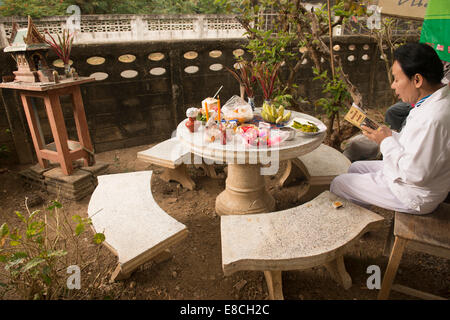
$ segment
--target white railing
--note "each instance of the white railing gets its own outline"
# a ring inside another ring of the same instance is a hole
[[[74,41],[75,44],[85,44],[133,41],[160,41],[194,39],[242,38],[245,31],[237,20],[233,16],[227,15],[81,15],[80,28]],[[67,16],[59,16],[32,20],[42,34],[46,29],[51,33],[61,33],[67,26]],[[0,43],[2,47],[8,45],[7,40],[11,34],[13,21],[17,22],[20,28],[27,28],[27,18],[0,18]]]
[[[134,41],[159,41],[205,39],[221,39],[244,38],[245,30],[233,15],[206,15],[196,14],[194,15],[82,15],[78,32],[74,41],[75,44],[92,44]],[[69,16],[57,16],[33,20],[38,30],[42,33],[46,30],[53,34],[60,33],[66,28]],[[13,21],[17,22],[20,28],[27,28],[27,19],[23,17],[1,17],[0,22],[0,44],[3,48],[8,45],[8,39],[11,34]],[[418,22],[411,22],[400,20],[396,23],[395,33],[403,35],[418,32]],[[353,24],[349,22],[341,32],[341,28],[335,28],[334,35],[350,35],[367,34],[367,31],[362,29],[360,24]],[[277,13],[264,13],[264,29],[271,29],[275,28]]]

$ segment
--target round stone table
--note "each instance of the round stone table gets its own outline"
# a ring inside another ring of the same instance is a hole
[[[326,135],[326,131],[312,136],[306,136],[298,132],[293,140],[285,141],[276,146],[270,147],[265,146],[259,147],[245,145],[239,141],[237,134],[234,141],[222,146],[220,138],[213,142],[206,142],[204,138],[205,126],[200,126],[197,132],[191,133],[185,125],[186,119],[177,126],[177,137],[185,148],[194,154],[202,158],[208,164],[219,164],[228,163],[228,172],[225,189],[216,199],[216,212],[220,215],[261,213],[275,211],[275,199],[266,191],[264,175],[275,175],[278,171],[280,161],[292,159],[306,154],[319,147]],[[323,122],[309,115],[297,112],[292,112],[292,118],[301,117],[319,123]],[[259,114],[260,109],[256,109],[255,113]]]

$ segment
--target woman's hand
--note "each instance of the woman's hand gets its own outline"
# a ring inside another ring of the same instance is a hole
[[[393,135],[391,129],[386,126],[381,126],[376,130],[370,128],[366,126],[362,125],[361,127],[363,130],[363,134],[371,140],[375,142],[379,145],[380,145],[382,141],[386,138]]]

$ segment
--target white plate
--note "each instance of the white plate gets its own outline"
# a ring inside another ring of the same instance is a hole
[[[324,124],[320,122],[321,123],[305,118],[301,118],[297,117],[293,119],[286,125],[296,130],[298,132],[304,135],[309,136],[317,135],[318,134],[326,131],[328,129],[327,128]],[[305,132],[299,129],[297,129],[292,126],[294,122],[295,121],[304,124],[308,124],[308,121],[315,124],[318,128],[319,130],[316,132]]]

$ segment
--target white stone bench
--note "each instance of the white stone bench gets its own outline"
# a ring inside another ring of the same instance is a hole
[[[221,215],[222,265],[226,276],[238,271],[249,270],[255,270],[264,271],[269,293],[270,299],[283,299],[281,276],[281,271],[306,269],[322,265],[326,266],[332,277],[347,290],[352,284],[351,278],[345,269],[343,254],[365,233],[381,227],[384,218],[368,210],[341,199],[327,190],[313,200],[297,207],[282,211],[269,213],[242,215]],[[343,207],[336,209],[332,207],[332,202],[338,199],[343,203]]]
[[[185,238],[188,232],[186,227],[164,212],[155,201],[152,195],[150,182],[153,171],[142,171],[137,172],[116,174],[98,176],[98,184],[91,197],[88,208],[88,215],[91,219],[94,230],[105,234],[105,244],[118,258],[118,265],[112,276],[112,281],[128,278],[135,269],[150,260],[162,261],[167,254],[167,248]]]
[[[137,159],[160,166],[165,168],[164,172],[159,177],[166,182],[175,181],[179,183],[184,187],[190,190],[194,190],[196,184],[188,174],[186,164],[189,163],[193,163],[192,159],[192,155],[190,151],[182,145],[176,137],[164,141],[146,150],[137,153]],[[198,165],[203,168],[207,175],[214,178],[218,178],[213,167],[205,164],[201,161]]]
[[[347,157],[337,150],[322,143],[317,149],[303,156],[288,161],[286,169],[280,178],[279,185],[282,187],[288,184],[294,180],[300,178],[307,179],[309,189],[302,198],[304,202],[312,199],[322,192],[329,189],[332,180],[339,175],[347,172],[352,162]]]

